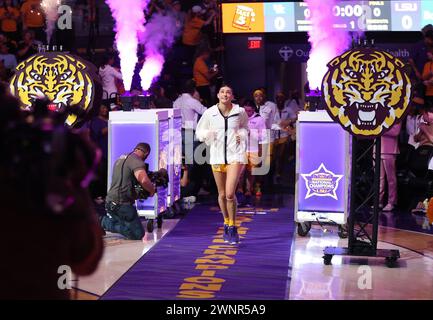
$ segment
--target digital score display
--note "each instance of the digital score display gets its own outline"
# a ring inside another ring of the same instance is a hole
[[[382,1],[353,0],[349,1],[340,1],[332,9],[336,22],[333,28],[350,31],[418,31],[424,26],[433,22],[433,0],[404,0]],[[223,33],[291,32],[308,31],[312,28],[310,19],[311,13],[306,2],[268,2],[264,3],[222,3]]]
[[[391,2],[387,1],[344,1],[333,7],[332,11],[338,23],[334,24],[334,29],[341,29],[351,31],[391,31]],[[305,3],[295,3],[296,31],[307,31],[311,30],[310,11],[308,7]]]

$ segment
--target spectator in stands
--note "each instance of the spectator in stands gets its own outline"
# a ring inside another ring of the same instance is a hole
[[[218,39],[217,35],[218,31],[218,27],[217,25],[219,17],[218,12],[218,5],[216,0],[203,0],[203,2],[201,5],[205,10],[204,19],[208,19],[212,13],[215,13],[215,16],[211,22],[211,23],[203,27],[202,31],[211,48],[216,49],[220,43],[218,43]]]
[[[294,89],[291,93],[291,98],[286,101],[285,106],[287,109],[289,113],[288,118],[295,120],[297,119],[297,116],[300,111],[304,110],[304,104],[300,97],[299,91]]]
[[[381,138],[381,157],[380,180],[379,203],[379,208],[384,207],[382,211],[392,211],[395,207],[397,203],[397,192],[396,161],[397,153],[399,155],[398,138],[401,128],[401,123],[396,123],[391,129],[383,134]],[[388,203],[383,207],[385,191],[385,177],[388,187]]]
[[[271,128],[274,121],[276,111],[277,107],[275,103],[271,101],[267,101],[265,91],[262,87],[253,91],[253,96],[256,108],[261,117],[265,120],[266,127],[268,134],[268,140],[269,144],[263,147],[264,152],[263,157],[266,161],[265,165],[270,168],[272,162],[273,142],[273,138],[271,134]],[[272,181],[269,181],[269,184],[272,184]],[[261,176],[260,179],[264,179]],[[268,176],[271,178],[271,175]]]
[[[165,15],[167,12],[167,11],[171,9],[171,1],[163,0],[165,1],[157,0],[151,0],[147,10],[147,19],[155,13],[157,13]]]
[[[11,74],[17,65],[16,57],[13,54],[9,53],[9,46],[6,44],[0,44],[0,60],[2,60],[5,68],[6,69],[8,74]]]
[[[202,103],[202,100],[200,96],[200,93],[195,89],[193,94],[192,97],[197,100],[201,103]]]
[[[113,66],[115,60],[113,54],[107,54],[104,58],[102,65],[99,69],[99,75],[101,76],[103,91],[103,100],[113,99],[113,95],[118,93],[118,91],[115,80],[117,79],[122,80],[122,74],[115,68]]]
[[[427,52],[433,48],[433,38],[432,34],[433,26],[430,24],[424,26],[421,31],[423,35],[423,41],[418,42],[413,49],[409,63],[412,67],[414,73],[417,80],[422,80],[422,74],[424,66],[428,60],[427,59]]]
[[[290,120],[282,125],[283,129],[288,132],[290,138],[288,142],[288,160],[291,168],[295,170],[296,146],[296,127],[295,129],[296,120],[300,111],[304,110],[304,103],[302,99],[298,90],[293,90],[291,93],[291,98],[287,100],[285,104],[288,109],[289,114],[288,118]],[[294,177],[293,170],[289,171],[289,178]]]
[[[20,13],[17,7],[16,8],[11,0],[5,0],[3,5],[0,9],[0,29],[8,38],[16,41],[18,37],[18,25],[20,17]]]
[[[245,100],[242,105],[248,116],[248,124],[249,130],[247,152],[248,163],[240,179],[238,192],[243,192],[246,197],[251,196],[253,192],[255,195],[260,196],[260,186],[256,186],[255,176],[252,170],[260,165],[260,160],[262,153],[263,144],[267,144],[267,138],[266,125],[264,119],[257,113],[253,100]],[[242,186],[246,187],[242,190]]]
[[[214,11],[216,12],[218,9],[218,5],[216,0],[203,0],[202,5],[201,5],[205,10],[209,12],[213,10]]]
[[[8,46],[9,50],[10,53],[15,55],[17,53],[17,49],[18,45],[16,41],[8,39],[8,38],[5,34],[1,33],[0,34],[0,44],[5,44]]]
[[[0,61],[0,81],[4,82],[8,81],[8,72],[4,65],[3,61],[1,59]]]
[[[181,109],[182,125],[182,137],[183,151],[193,149],[193,141],[197,124],[198,116],[202,115],[207,109],[207,108],[200,103],[200,101],[193,97],[193,96],[196,91],[195,82],[192,80],[188,80],[183,86],[182,90],[182,94],[174,101],[173,106],[174,109]],[[192,164],[194,159],[188,158],[187,164]],[[192,156],[189,152],[184,156],[188,157]],[[185,146],[188,145],[188,148]]]
[[[152,108],[173,108],[173,101],[172,101],[165,96],[165,89],[161,86],[157,84],[154,84],[151,90],[152,94]]]
[[[433,103],[433,54],[430,50],[427,54],[428,61],[425,64],[423,69],[422,78],[423,82],[425,86],[425,93],[424,100],[425,98],[425,103],[428,104],[432,105]],[[433,40],[433,31],[431,31],[432,42]]]
[[[433,112],[432,107],[428,108],[429,104],[427,104],[427,108],[422,109],[422,118],[419,127],[419,133],[415,135],[414,140],[416,141],[415,142],[419,143],[418,147],[426,145],[433,146]]]
[[[176,20],[176,39],[180,38],[183,34],[186,17],[186,13],[181,10],[181,5],[180,1],[173,1],[171,8],[171,12],[175,18]]]
[[[23,39],[18,45],[17,51],[17,55],[19,62],[25,60],[34,54],[38,53],[38,46],[42,44],[39,41],[35,40],[35,35],[33,31],[31,30],[26,30],[23,35]]]
[[[45,26],[45,16],[44,11],[41,6],[41,0],[26,0],[21,7],[21,13],[23,26],[23,30],[32,30],[35,35],[35,39],[36,39],[44,43],[48,40],[46,39]]]
[[[2,43],[6,44],[8,41],[8,39],[5,34],[1,33],[0,34],[0,44],[4,44]]]
[[[432,168],[431,157],[433,146],[433,114],[431,105],[421,104],[423,105],[418,104],[416,112],[421,114],[414,120],[416,126],[412,129],[413,139],[413,143],[416,149],[413,151],[413,155],[409,158],[411,162],[409,164],[410,170],[416,177],[424,179],[426,181],[431,181],[432,177],[431,178]],[[420,212],[425,213],[426,208],[423,201],[428,195],[428,191],[426,190],[419,192],[416,188],[409,190],[409,197],[412,201],[414,200],[419,201],[415,208],[411,212]],[[417,98],[415,97],[413,101]]]
[[[164,90],[164,96],[172,102],[178,98],[179,94],[180,87],[177,83],[180,81],[178,75],[175,70],[173,70],[168,68],[162,72],[158,81],[159,86],[163,88]],[[164,68],[166,67],[165,65]]]
[[[209,59],[210,55],[210,48],[204,47],[198,51],[198,54],[193,67],[193,76],[196,83],[196,88],[199,93],[204,105],[208,107],[212,104],[211,87],[211,82],[218,74],[218,68],[214,67],[210,69],[207,64],[207,60]]]
[[[253,96],[255,104],[256,107],[260,115],[264,118],[266,125],[267,129],[270,130],[273,123],[277,107],[275,103],[271,101],[266,100],[266,96],[265,91],[263,88],[258,88],[253,92]]]
[[[419,127],[422,116],[421,115],[421,110],[423,109],[425,102],[423,97],[421,97],[415,89],[414,96],[411,102],[406,120],[406,132],[408,136],[408,140],[407,142],[411,150],[407,151],[410,152],[417,148],[419,144],[418,142],[415,142],[415,137],[419,131]]]
[[[282,92],[278,92],[276,96],[276,106],[277,106],[272,126],[272,131],[271,131],[273,143],[273,154],[274,154],[272,166],[274,170],[273,174],[274,178],[274,185],[281,184],[281,178],[285,170],[286,160],[286,156],[287,147],[289,139],[289,133],[283,129],[280,125],[281,122],[290,119],[291,115],[287,104],[285,104],[286,100],[286,96]]]
[[[139,111],[143,109],[144,109],[144,105],[143,107],[139,99],[133,99],[131,103],[131,111]]]
[[[194,141],[195,131],[197,125],[198,117],[202,115],[207,109],[198,99],[193,97],[196,91],[195,81],[189,80],[185,82],[181,91],[183,93],[173,102],[173,109],[181,109],[182,125],[182,153],[185,160],[185,164],[188,168],[189,185],[187,189],[185,189],[184,196],[197,196],[200,190],[206,170],[205,165],[200,165],[196,164],[193,155],[199,143]]]
[[[211,23],[215,17],[216,12],[212,12],[206,21],[203,17],[206,11],[200,6],[196,5],[197,6],[193,6],[186,18],[183,34],[182,40],[184,45],[187,49],[189,56],[192,58],[194,55],[197,47],[200,43],[202,39],[202,33],[201,29],[205,26]]]

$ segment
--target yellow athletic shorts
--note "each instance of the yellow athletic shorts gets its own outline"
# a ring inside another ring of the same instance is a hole
[[[216,172],[220,172],[225,173],[227,172],[227,168],[230,164],[213,164],[212,167],[212,171]],[[233,163],[232,164],[237,164],[237,162]]]
[[[227,168],[228,164],[213,164],[212,167],[212,171],[216,172],[220,172],[225,173],[227,172]]]

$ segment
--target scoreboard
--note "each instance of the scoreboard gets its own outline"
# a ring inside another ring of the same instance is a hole
[[[347,1],[339,0],[331,10],[335,18],[334,28],[349,31],[418,31],[427,24],[433,24],[433,0],[385,0],[381,1],[353,0]],[[306,2],[287,2],[243,3],[222,3],[223,33],[254,33],[277,32],[299,32],[311,30],[312,26],[310,19],[311,13]]]

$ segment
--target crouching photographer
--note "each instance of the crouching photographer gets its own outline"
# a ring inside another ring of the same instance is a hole
[[[106,198],[106,210],[107,214],[101,218],[101,226],[107,231],[121,234],[127,238],[133,240],[141,240],[145,233],[136,209],[133,202],[141,196],[137,192],[136,182],[146,191],[146,195],[153,196],[155,192],[155,186],[147,174],[145,160],[150,153],[150,146],[146,143],[138,143],[132,152],[127,155],[122,155],[114,164],[111,186]]]

